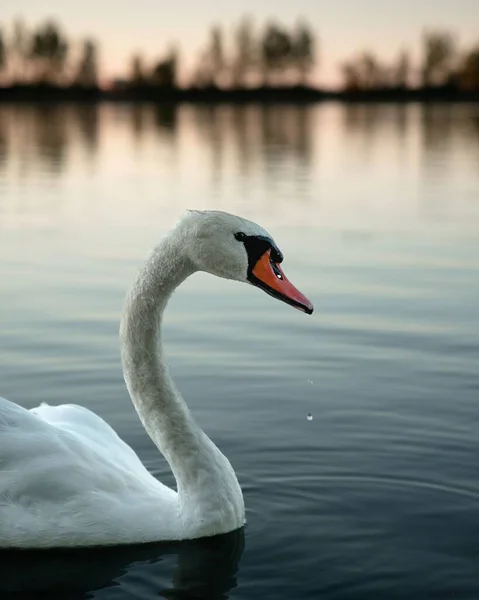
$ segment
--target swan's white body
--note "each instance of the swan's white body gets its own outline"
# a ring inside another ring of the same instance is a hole
[[[200,269],[231,279],[245,281],[248,258],[243,248],[232,236],[239,228],[251,235],[268,235],[253,223],[223,212],[189,212],[155,249],[140,274],[127,300],[120,331],[123,367],[126,384],[139,417],[149,435],[170,464],[177,483],[177,492],[164,486],[148,472],[132,449],[124,443],[107,423],[88,409],[75,405],[51,406],[44,404],[29,411],[0,397],[0,547],[37,548],[105,545],[189,539],[231,531],[244,525],[244,504],[241,490],[231,464],[195,422],[169,376],[162,356],[159,337],[162,313],[173,290],[188,276]]]

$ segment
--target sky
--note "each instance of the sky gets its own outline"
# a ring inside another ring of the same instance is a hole
[[[196,0],[175,0],[169,3],[162,0],[78,0],[19,0],[11,2],[3,1],[0,10],[0,24],[7,28],[15,17],[22,16],[29,26],[34,26],[52,16],[59,21],[70,38],[78,40],[89,35],[100,42],[102,73],[106,78],[126,75],[131,55],[139,51],[147,61],[160,58],[171,43],[179,45],[183,63],[186,69],[192,66],[197,51],[207,43],[209,29],[213,23],[221,24],[228,33],[244,14],[251,15],[259,28],[272,19],[289,26],[294,24],[298,18],[305,18],[318,35],[320,60],[314,74],[316,82],[325,85],[335,85],[339,81],[338,64],[358,51],[371,49],[386,60],[394,58],[402,48],[409,48],[415,57],[419,57],[421,33],[425,27],[446,29],[456,31],[460,43],[464,46],[479,43],[479,0]]]

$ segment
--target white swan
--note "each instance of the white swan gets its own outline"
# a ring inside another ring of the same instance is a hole
[[[171,293],[184,279],[196,271],[202,270],[223,278],[252,283],[274,296],[310,314],[313,310],[311,303],[287,280],[279,265],[283,257],[269,234],[253,222],[220,211],[189,211],[154,249],[128,296],[120,329],[123,371],[129,392],[140,419],[149,435],[168,462],[176,479],[177,491],[164,486],[147,471],[134,451],[122,441],[108,424],[88,409],[72,404],[53,406],[44,404],[29,411],[0,397],[0,547],[37,548],[126,544],[165,540],[184,540],[228,532],[241,527],[245,519],[242,492],[230,463],[195,422],[169,375],[159,347],[161,316]]]

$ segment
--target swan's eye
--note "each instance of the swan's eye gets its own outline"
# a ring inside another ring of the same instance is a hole
[[[233,235],[235,235],[235,239],[239,241],[244,241],[246,239],[246,235],[242,232],[238,232]]]
[[[283,279],[283,276],[281,272],[277,267],[275,263],[272,260],[270,261],[271,267],[276,277],[281,280]]]

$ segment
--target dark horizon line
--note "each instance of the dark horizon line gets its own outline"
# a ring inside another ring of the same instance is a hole
[[[189,87],[164,87],[147,85],[119,87],[110,89],[72,85],[64,87],[50,84],[15,84],[0,87],[0,102],[42,103],[67,102],[91,102],[112,101],[165,103],[169,104],[192,103],[279,103],[283,102],[300,103],[312,103],[330,100],[348,102],[479,102],[479,91],[468,91],[449,85],[436,87],[400,88],[383,88],[348,90],[331,90],[302,85],[280,86],[261,86],[249,88]]]

